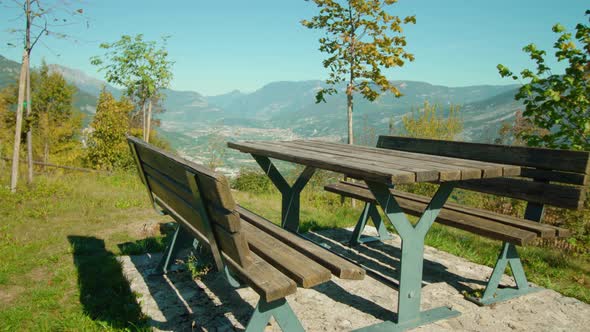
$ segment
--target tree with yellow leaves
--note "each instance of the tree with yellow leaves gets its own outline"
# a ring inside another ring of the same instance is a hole
[[[105,170],[112,170],[118,168],[128,168],[134,163],[128,147],[125,136],[130,130],[130,117],[131,113],[134,109],[134,105],[124,97],[117,101],[110,92],[103,88],[98,99],[96,114],[91,124],[92,131],[89,136],[87,142],[87,151],[86,162],[93,168]]]
[[[310,20],[302,20],[302,25],[310,29],[317,29],[325,31],[325,35],[319,39],[320,45],[320,51],[328,54],[328,58],[323,61],[323,66],[330,71],[329,77],[325,82],[332,87],[320,89],[316,96],[316,103],[325,102],[325,95],[331,95],[338,92],[336,87],[339,83],[346,82],[347,109],[348,119],[348,143],[353,145],[353,132],[352,119],[354,94],[358,92],[369,101],[374,101],[382,93],[389,92],[397,97],[402,96],[400,92],[385,76],[382,72],[382,68],[402,67],[406,61],[413,61],[413,55],[405,51],[406,39],[403,35],[403,24],[416,23],[415,16],[410,16],[402,18],[390,14],[386,9],[398,0],[347,0],[343,1],[329,0],[313,0],[319,9],[319,13]]]
[[[460,111],[459,106],[450,105],[448,116],[445,117],[444,112],[440,110],[440,106],[425,101],[422,108],[412,109],[412,112],[403,117],[402,121],[405,136],[419,138],[426,138],[448,140],[453,140],[463,129],[463,122],[460,116]]]

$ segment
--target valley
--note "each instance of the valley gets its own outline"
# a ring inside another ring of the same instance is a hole
[[[315,93],[325,85],[320,80],[272,82],[251,93],[243,93],[236,90],[218,96],[206,96],[194,91],[164,90],[165,99],[160,103],[164,112],[155,115],[160,121],[159,133],[181,154],[187,158],[202,164],[214,162],[223,173],[233,174],[241,168],[254,164],[252,158],[225,148],[225,142],[235,140],[287,140],[308,138],[335,141],[344,141],[346,131],[345,98],[343,93],[328,97],[326,103],[315,104]],[[374,144],[375,135],[390,133],[390,123],[394,125],[394,133],[401,133],[398,128],[403,116],[420,107],[424,101],[439,105],[446,111],[450,105],[459,105],[465,128],[459,139],[470,141],[490,142],[495,138],[502,123],[511,120],[522,105],[513,98],[518,85],[485,85],[461,87],[449,87],[414,81],[393,81],[404,95],[397,99],[386,93],[374,102],[369,102],[359,97],[355,98],[355,108],[353,117],[356,140],[359,144]],[[89,124],[94,114],[98,94],[104,86],[116,96],[122,96],[122,91],[78,70],[58,65],[50,65],[51,70],[58,71],[72,84],[78,88],[74,105],[86,115],[85,124]],[[20,64],[0,56],[0,87],[8,85],[18,72]],[[345,90],[343,85],[338,90]]]

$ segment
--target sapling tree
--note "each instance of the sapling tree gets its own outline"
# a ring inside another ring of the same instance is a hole
[[[388,12],[388,8],[398,0],[312,0],[318,7],[319,13],[310,19],[301,21],[302,25],[308,28],[321,30],[325,33],[319,40],[320,45],[319,50],[327,54],[327,58],[323,61],[323,66],[329,70],[329,77],[326,81],[328,87],[320,89],[316,96],[316,103],[325,102],[325,96],[338,93],[338,85],[346,82],[347,112],[348,143],[353,145],[353,110],[354,94],[359,93],[369,101],[374,101],[383,93],[388,92],[397,97],[401,95],[400,91],[388,80],[382,70],[390,68],[403,66],[406,61],[414,61],[414,56],[406,51],[406,39],[403,35],[403,25],[416,22],[415,16],[408,16],[403,19]]]
[[[142,34],[134,36],[123,35],[120,40],[113,43],[104,43],[99,46],[106,51],[104,55],[91,57],[91,63],[99,67],[100,71],[105,71],[105,77],[108,82],[124,88],[128,97],[136,103],[137,111],[133,114],[134,122],[141,123],[144,141],[149,141],[152,119],[152,108],[155,101],[163,98],[161,91],[168,87],[172,78],[171,68],[173,64],[168,58],[168,53],[166,49],[166,37],[162,37],[162,45],[158,45],[155,41],[145,41]]]
[[[10,187],[12,192],[16,191],[18,179],[18,170],[20,154],[21,134],[23,122],[23,108],[26,107],[27,118],[31,116],[30,66],[31,52],[43,36],[52,36],[63,39],[69,35],[58,32],[60,28],[69,25],[79,23],[75,17],[83,16],[83,9],[71,9],[72,4],[63,1],[21,0],[13,0],[7,8],[20,12],[17,21],[24,19],[24,28],[14,28],[9,31],[23,38],[23,51],[20,75],[19,77],[14,146],[12,162],[11,181]],[[33,175],[32,146],[33,133],[31,128],[27,123],[27,141],[28,181],[32,183]],[[18,47],[9,41],[8,45]]]

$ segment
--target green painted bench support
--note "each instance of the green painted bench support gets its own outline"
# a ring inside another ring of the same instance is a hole
[[[156,273],[163,274],[167,273],[170,265],[172,264],[181,250],[190,247],[197,248],[198,244],[198,240],[191,235],[182,226],[178,225],[176,230],[163,256],[156,269]],[[209,245],[217,271],[221,273],[232,287],[240,287],[241,283],[233,276],[224,262],[218,247],[217,242],[213,234],[211,222],[202,204],[198,204],[197,208],[207,234]],[[194,198],[199,203],[201,194],[193,174],[186,171],[186,177]]]
[[[454,188],[454,184],[450,182],[442,183],[415,226],[410,222],[390,191],[391,187],[381,183],[366,181],[369,188],[384,211],[387,218],[391,221],[402,240],[402,253],[400,259],[398,306],[397,320],[393,321],[387,321],[361,329],[357,331],[400,331],[426,324],[442,319],[458,316],[459,312],[446,307],[442,307],[420,312],[424,251],[424,242],[425,236]]]
[[[528,281],[515,245],[507,242],[503,242],[501,250],[492,273],[481,297],[473,296],[466,293],[465,298],[470,301],[482,306],[488,305],[504,301],[527,294],[541,290],[542,288],[529,286]],[[525,212],[525,219],[540,222],[544,213],[544,205],[535,203],[528,202]],[[500,282],[509,264],[516,287],[501,287]]]
[[[288,303],[284,298],[271,302],[267,302],[261,298],[248,322],[245,332],[263,332],[272,316],[276,321],[284,332],[300,332],[304,330],[300,322]],[[190,247],[196,248],[199,245],[197,239],[194,238],[179,225],[178,226],[158,266],[157,270],[164,274],[168,272],[169,266],[173,263],[176,256],[180,250]],[[239,282],[231,273],[225,264],[221,272],[219,271],[226,280],[232,287],[237,288],[241,286]]]
[[[284,298],[269,303],[261,299],[258,303],[249,321],[245,330],[247,332],[263,332],[265,329],[271,317],[274,317],[276,321],[284,332],[289,332],[287,331],[300,332],[304,331],[303,327],[286,300]]]
[[[369,202],[366,202],[362,212],[358,220],[354,229],[351,237],[350,244],[352,246],[362,243],[377,241],[383,241],[391,239],[392,237],[388,232],[386,227],[377,209],[376,205]],[[369,219],[371,219],[376,228],[378,233],[377,237],[369,236],[362,236],[362,233]]]
[[[282,215],[281,224],[282,228],[286,229],[292,232],[297,233],[299,225],[300,213],[300,193],[311,178],[315,172],[315,168],[307,166],[292,185],[289,185],[288,183],[268,157],[252,154],[253,157],[280,192],[282,196]]]
[[[178,256],[178,253],[183,249],[191,247],[195,247],[194,237],[192,236],[179,225],[177,227],[174,233],[171,238],[169,243],[162,257],[155,270],[155,274],[164,274],[168,273],[170,267]]]
[[[504,301],[530,293],[541,290],[543,288],[535,287],[531,287],[528,282],[517,251],[516,245],[507,242],[503,242],[500,252],[493,271],[487,283],[482,295],[479,297],[472,294],[465,294],[465,298],[481,306],[489,305],[495,303]],[[371,241],[388,239],[391,235],[387,233],[380,216],[373,203],[367,202],[361,214],[351,237],[350,245],[354,245]],[[541,222],[544,214],[544,204],[528,202],[524,215],[524,219],[537,222]],[[373,220],[379,232],[379,237],[371,237],[364,241],[361,237],[362,232],[369,218]],[[517,287],[509,287],[500,285],[502,277],[505,272],[508,265],[510,265],[513,279],[514,279]],[[375,223],[376,218],[381,221]]]
[[[499,256],[493,271],[489,279],[482,296],[478,297],[466,295],[466,299],[475,303],[481,306],[489,305],[495,303],[508,300],[516,297],[541,290],[543,288],[531,287],[528,283],[522,264],[514,244],[504,242]],[[510,265],[513,277],[516,284],[515,288],[510,287],[500,288],[500,282],[502,277],[505,272],[508,265]]]

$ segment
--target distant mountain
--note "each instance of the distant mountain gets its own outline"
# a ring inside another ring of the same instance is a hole
[[[238,90],[234,90],[230,92],[225,94],[224,94],[213,96],[208,96],[206,97],[209,102],[222,108],[226,108],[230,107],[232,103],[236,100],[241,98],[245,96],[246,95]]]
[[[55,64],[48,65],[50,71],[59,72],[70,84],[74,84],[79,89],[91,95],[98,96],[103,87],[104,87],[116,97],[120,97],[122,93],[120,89],[118,89],[107,83],[101,80],[92,77],[86,74],[80,70],[70,68]]]
[[[8,59],[0,55],[0,87],[4,87],[15,82],[18,78],[20,71],[20,64],[14,61]]]
[[[315,93],[326,84],[318,80],[293,82],[285,81],[270,83],[251,93],[243,93],[237,90],[215,96],[206,96],[194,91],[165,90],[163,105],[165,112],[157,115],[161,122],[161,132],[184,155],[198,161],[204,161],[213,153],[209,141],[216,136],[222,136],[225,140],[254,139],[318,138],[342,141],[346,132],[346,99],[344,95],[345,85],[336,88],[342,93],[328,97],[326,103],[315,104]],[[399,125],[403,116],[416,108],[420,108],[425,100],[447,109],[450,104],[460,105],[465,128],[461,139],[476,141],[491,141],[497,134],[499,128],[504,121],[511,121],[516,110],[521,109],[523,105],[513,99],[518,85],[485,85],[461,87],[449,87],[414,81],[393,81],[404,95],[399,99],[390,94],[384,94],[374,102],[369,102],[359,97],[355,97],[354,114],[355,132],[361,135],[368,131],[378,134],[387,133],[390,121]],[[81,71],[58,65],[50,65],[50,69],[62,73],[67,81],[77,86],[79,90],[75,97],[75,105],[88,115],[87,122],[91,120],[95,110],[97,97],[103,85],[116,96],[120,96],[122,91]],[[15,81],[20,69],[19,63],[0,57],[0,88]],[[226,157],[228,166],[235,166],[248,162],[230,150]]]

